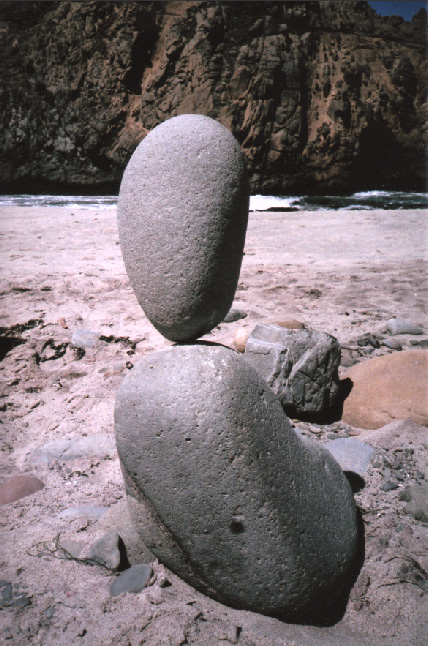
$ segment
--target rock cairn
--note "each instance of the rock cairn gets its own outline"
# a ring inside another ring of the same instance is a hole
[[[294,432],[274,392],[246,359],[227,347],[194,341],[214,327],[225,315],[233,299],[242,258],[248,207],[248,194],[244,162],[237,143],[225,128],[207,117],[186,114],[159,125],[137,148],[125,173],[119,200],[119,225],[124,259],[135,294],[151,321],[168,339],[193,341],[150,354],[127,374],[118,392],[115,410],[116,437],[131,513],[141,538],[160,561],[196,588],[225,604],[291,620],[312,621],[341,603],[353,577],[358,541],[356,510],[351,489],[336,460],[319,445],[303,442]]]

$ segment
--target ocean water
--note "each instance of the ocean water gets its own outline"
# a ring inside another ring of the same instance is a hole
[[[413,193],[382,191],[357,192],[351,195],[339,196],[268,196],[256,195],[250,197],[250,211],[306,211],[329,210],[363,210],[384,209],[399,210],[428,208],[428,193]],[[0,206],[16,206],[29,207],[33,206],[56,207],[64,207],[78,209],[115,209],[117,205],[117,196],[69,196],[47,195],[0,195]]]

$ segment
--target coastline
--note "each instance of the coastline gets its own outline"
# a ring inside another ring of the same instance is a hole
[[[250,212],[241,275],[233,307],[249,311],[244,323],[267,322],[286,317],[301,318],[304,323],[336,335],[342,343],[357,327],[363,332],[373,332],[373,325],[395,316],[423,323],[426,303],[426,287],[422,266],[428,255],[428,238],[427,211],[421,209],[408,211],[365,210],[361,211]],[[75,324],[79,315],[83,327],[99,327],[105,332],[114,328],[117,335],[139,335],[139,330],[152,339],[156,347],[167,343],[147,321],[129,286],[119,247],[115,210],[83,210],[49,207],[1,207],[0,224],[3,244],[2,259],[4,314],[3,327],[43,315],[53,325],[62,317]],[[212,331],[206,338],[230,345],[230,335],[239,322]]]

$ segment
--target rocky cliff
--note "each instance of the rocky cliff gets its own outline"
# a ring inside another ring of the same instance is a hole
[[[124,167],[136,145],[157,123],[177,114],[195,112],[211,116],[230,128],[243,147],[250,171],[252,193],[278,194],[338,192],[373,189],[425,190],[426,111],[426,11],[420,12],[410,23],[398,18],[380,18],[365,1],[321,2],[292,2],[0,2],[0,30],[3,65],[0,92],[2,157],[0,163],[2,189],[21,192],[42,187],[61,190],[117,190]]]

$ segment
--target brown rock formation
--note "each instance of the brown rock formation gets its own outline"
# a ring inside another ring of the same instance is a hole
[[[422,11],[409,23],[399,18],[381,18],[364,1],[310,2],[1,2],[0,27],[3,64],[0,92],[1,120],[0,140],[3,152],[0,169],[3,188],[24,191],[41,182],[100,191],[103,184],[116,190],[126,163],[139,140],[158,123],[179,113],[196,112],[212,116],[231,129],[242,145],[250,168],[252,191],[275,194],[381,189],[425,190],[426,109],[425,58],[426,12]]]

